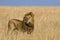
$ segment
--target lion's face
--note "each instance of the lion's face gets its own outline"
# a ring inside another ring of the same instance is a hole
[[[34,16],[31,12],[27,14],[26,14],[23,20],[26,25],[28,26],[32,26],[34,23]]]

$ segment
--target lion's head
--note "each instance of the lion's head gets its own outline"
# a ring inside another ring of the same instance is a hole
[[[25,15],[23,19],[23,26],[24,30],[29,32],[34,29],[34,14],[31,12],[30,12],[26,14]]]

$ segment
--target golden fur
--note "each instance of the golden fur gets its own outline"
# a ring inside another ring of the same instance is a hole
[[[34,28],[34,14],[31,12],[30,12],[26,14],[25,15],[22,21],[17,19],[13,19],[9,20],[8,25],[8,33],[11,33],[16,30],[19,31],[30,33],[33,32]]]

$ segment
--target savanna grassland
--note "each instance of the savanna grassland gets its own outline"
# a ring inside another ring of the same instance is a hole
[[[0,6],[0,40],[60,40],[60,7],[54,6],[56,7],[50,6]],[[7,34],[8,25],[8,21],[11,19],[16,19],[23,20],[24,15],[29,12],[33,12],[34,16],[35,14],[34,19],[34,32],[31,34],[24,33],[20,32],[16,33],[15,31],[12,35],[7,35],[6,32]]]

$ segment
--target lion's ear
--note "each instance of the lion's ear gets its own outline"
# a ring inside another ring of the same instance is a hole
[[[33,12],[29,12],[29,15],[34,16]]]
[[[25,16],[29,15],[34,16],[33,12],[27,12],[29,13],[25,14]]]
[[[30,16],[32,13],[33,12],[29,12]]]

